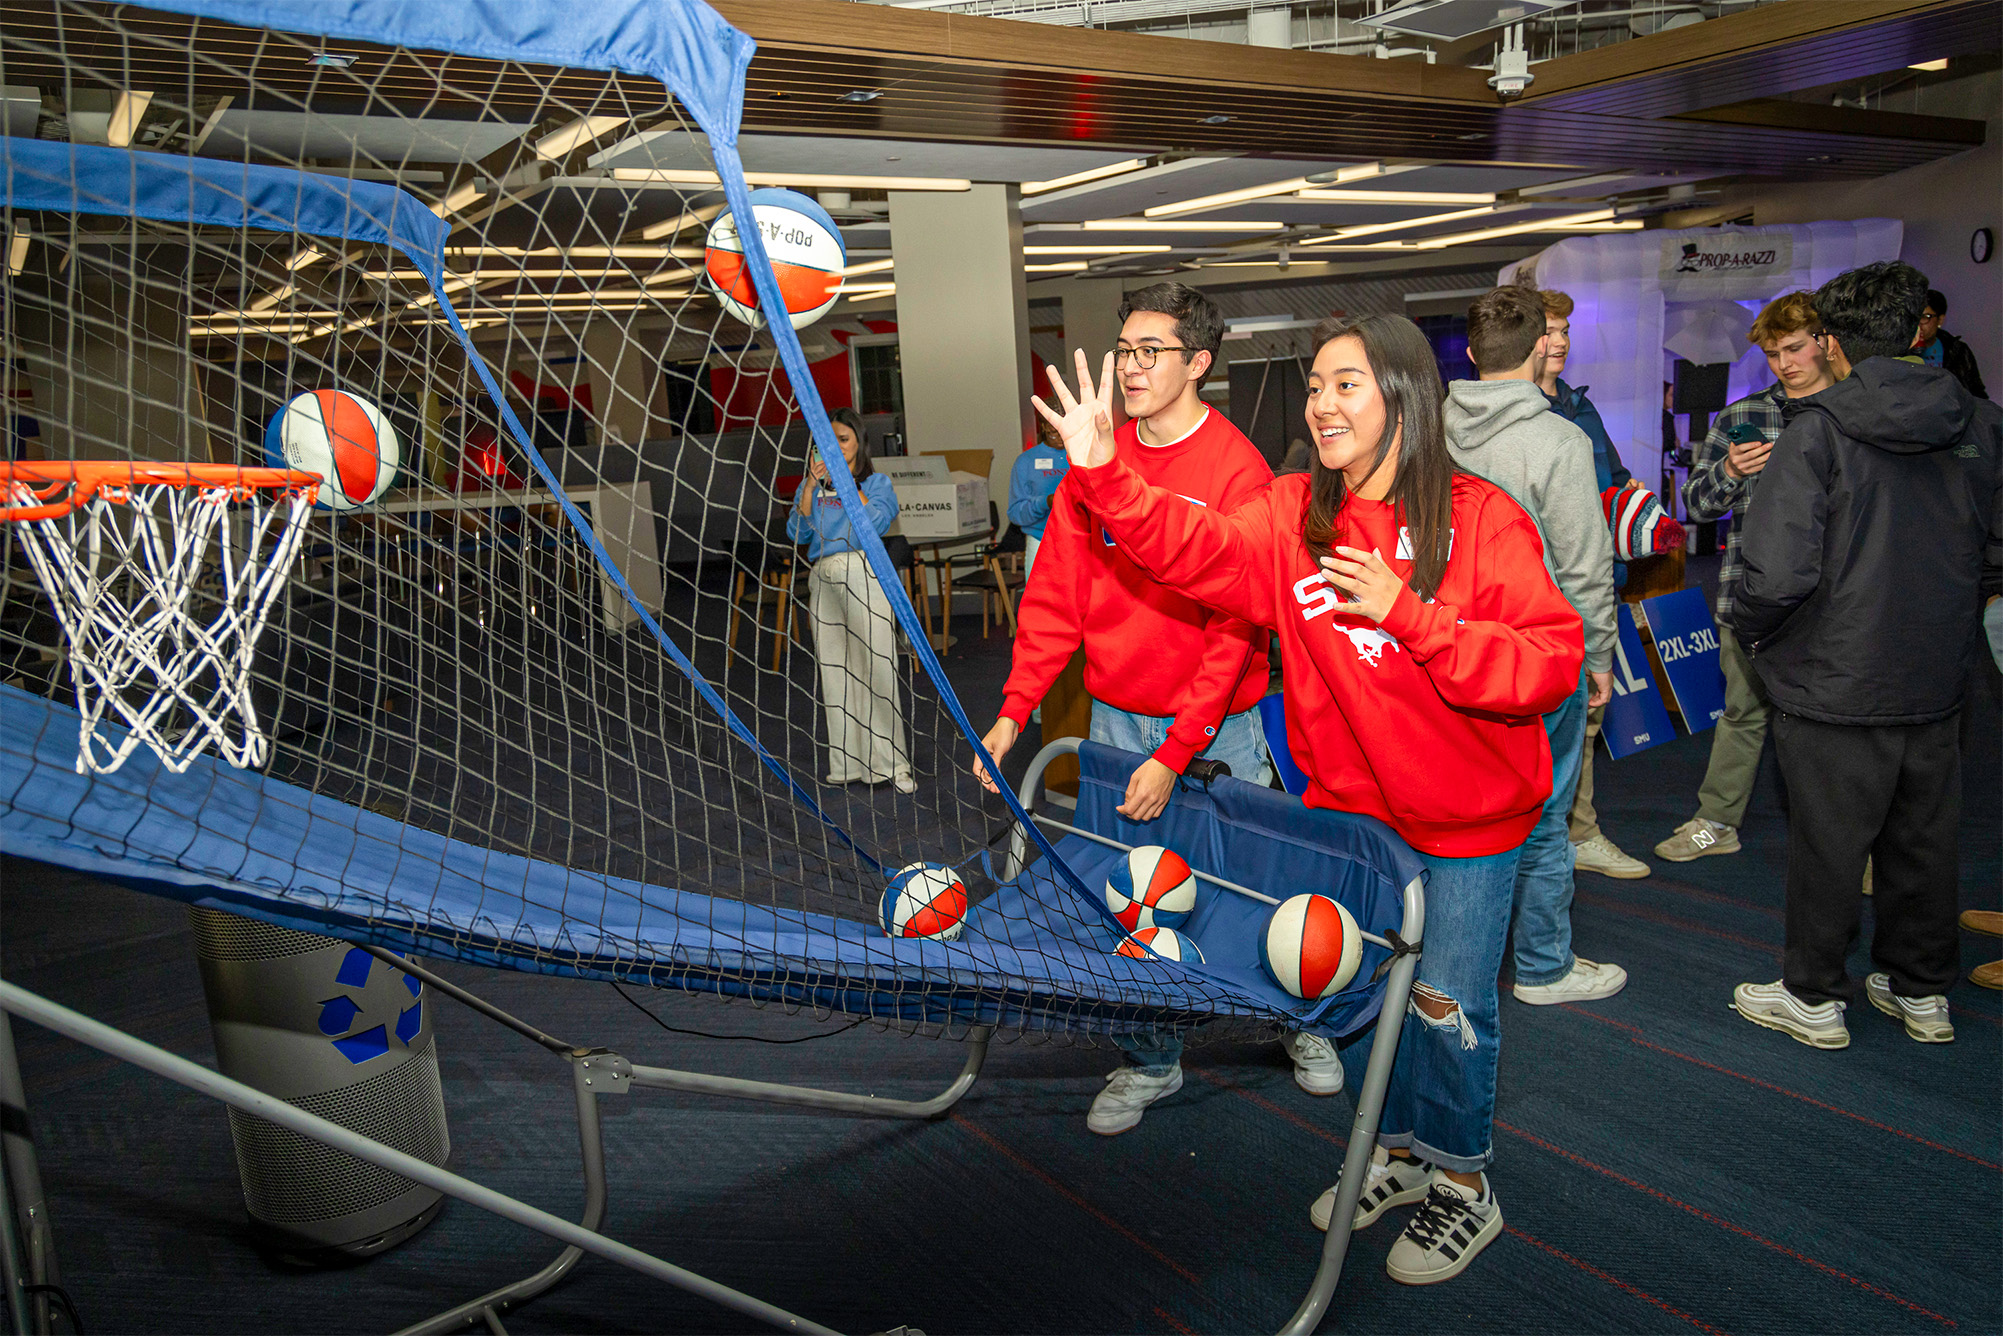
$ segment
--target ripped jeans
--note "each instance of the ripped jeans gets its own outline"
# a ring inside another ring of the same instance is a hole
[[[1520,848],[1475,859],[1421,855],[1429,870],[1423,948],[1380,1123],[1379,1144],[1404,1150],[1444,1168],[1465,1174],[1482,1170],[1491,1159],[1499,1037],[1498,976],[1508,935]],[[1374,1040],[1374,1023],[1358,1041],[1341,1051],[1349,1091],[1360,1091]]]

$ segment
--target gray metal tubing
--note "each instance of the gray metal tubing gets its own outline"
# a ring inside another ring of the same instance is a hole
[[[833,1336],[831,1330],[418,1159],[390,1148],[1,980],[0,1008],[225,1103],[574,1246],[787,1331]]]
[[[29,1336],[32,1330],[26,1285],[26,1268],[10,1171],[4,1158],[0,1156],[0,1286],[4,1286],[8,1331],[18,1336]]]
[[[1044,745],[1034,757],[1018,791],[1018,800],[1025,812],[1031,811],[1035,796],[1040,790],[1043,773],[1051,761],[1062,755],[1075,755],[1079,749],[1079,738],[1061,738]],[[1000,880],[1009,881],[1022,870],[1026,860],[1028,839],[1026,832],[1016,823]]]
[[[944,1091],[927,1100],[919,1101],[880,1098],[868,1095],[710,1075],[634,1064],[631,1073],[632,1085],[783,1104],[841,1112],[916,1119],[937,1117],[955,1105],[973,1085],[983,1064],[992,1029],[981,1026],[966,1040],[970,1051],[961,1072]]]
[[[0,1150],[16,1210],[27,1283],[52,1286],[60,1283],[46,1198],[39,1174],[38,1160],[27,1118],[26,1100],[8,1018],[0,1013],[0,1109],[5,1111],[8,1120],[19,1119],[19,1127],[0,1127]],[[33,1299],[34,1330],[45,1333],[50,1330],[53,1301],[47,1293],[37,1293]]]
[[[568,1057],[583,1051],[554,1037],[442,977],[427,967],[381,947],[365,945],[361,949],[393,967],[411,975],[482,1015],[497,1022],[553,1052]]]
[[[1337,1288],[1352,1233],[1355,1208],[1364,1186],[1417,967],[1417,955],[1407,954],[1394,959],[1377,1023],[1372,1053],[1356,1103],[1356,1110],[1328,1230],[1323,1245],[1322,1258],[1307,1296],[1281,1331],[1282,1336],[1309,1336],[1321,1321]],[[1423,890],[1418,877],[1405,887],[1402,932],[1408,942],[1419,942],[1423,936],[1425,915]]]
[[[544,1294],[573,1269],[584,1253],[580,1247],[570,1244],[540,1271],[401,1330],[394,1336],[426,1336],[455,1331],[474,1322],[484,1322],[497,1331],[499,1312]],[[585,1066],[573,1061],[573,1078],[586,1192],[580,1227],[596,1232],[603,1223],[607,1202],[607,1185],[598,1096],[584,1081]]]
[[[1105,846],[1130,851],[1135,847],[1046,816],[1032,814],[1032,819],[1040,824],[1075,834]],[[1199,879],[1251,899],[1276,907],[1281,903],[1278,899],[1191,867],[1192,874]]]

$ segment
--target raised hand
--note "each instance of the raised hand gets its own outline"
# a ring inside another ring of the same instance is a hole
[[[1084,350],[1074,350],[1079,392],[1074,396],[1055,366],[1049,368],[1049,380],[1061,411],[1055,410],[1040,397],[1032,396],[1032,405],[1059,432],[1072,466],[1089,469],[1108,463],[1114,458],[1115,446],[1111,399],[1115,377],[1112,353],[1106,354],[1099,383],[1095,388]]]

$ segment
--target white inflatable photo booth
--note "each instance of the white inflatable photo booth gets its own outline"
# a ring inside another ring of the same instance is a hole
[[[1648,231],[1571,237],[1501,269],[1497,282],[1507,285],[1523,273],[1540,288],[1563,291],[1572,297],[1571,348],[1563,378],[1569,385],[1586,387],[1626,465],[1639,479],[1652,480],[1660,476],[1662,385],[1675,356],[1701,362],[1731,361],[1729,393],[1735,399],[1772,383],[1763,354],[1744,338],[1762,304],[1793,289],[1813,289],[1847,269],[1900,256],[1903,223],[1892,218],[1785,225]]]

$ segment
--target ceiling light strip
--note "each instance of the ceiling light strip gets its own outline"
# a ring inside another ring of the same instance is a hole
[[[1531,232],[1561,230],[1581,224],[1612,223],[1614,211],[1610,207],[1581,213],[1536,219],[1519,223],[1418,240],[1418,249],[1434,249]],[[1636,230],[1641,223],[1634,221],[1632,227],[1611,230]]]
[[[1150,218],[1217,209],[1254,200],[1292,193],[1310,187],[1307,177],[1301,176],[1260,186],[1244,188],[1152,207],[1145,210],[1143,215]],[[1377,161],[1340,168],[1334,173],[1329,184],[1340,184],[1355,180],[1367,179],[1384,174],[1383,165]]]
[[[971,190],[972,183],[970,179],[902,176],[843,175],[746,171],[743,178],[752,185],[845,189],[880,189],[888,191],[922,191],[955,192]],[[641,168],[614,168],[609,176],[616,181],[698,186],[720,188],[720,178],[713,172],[696,170]]]
[[[1149,160],[1145,158],[1134,158],[1120,162],[1071,174],[1045,181],[1023,182],[1020,187],[1022,196],[1029,196],[1127,173],[1145,167]]]

